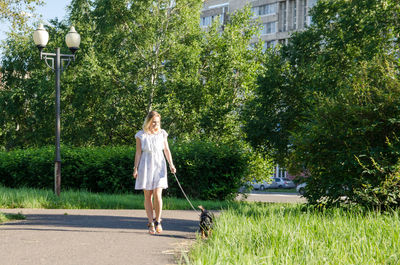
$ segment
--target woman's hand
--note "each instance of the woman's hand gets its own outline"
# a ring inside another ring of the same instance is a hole
[[[176,173],[176,169],[174,165],[170,165],[170,169],[173,174],[175,174]]]
[[[136,169],[135,167],[133,174],[134,179],[136,179],[138,175],[137,167]]]

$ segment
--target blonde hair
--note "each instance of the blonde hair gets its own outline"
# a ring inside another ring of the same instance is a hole
[[[158,112],[154,111],[150,111],[146,117],[143,125],[143,131],[147,133],[151,132],[150,131],[150,128],[149,128],[152,121],[155,117],[159,117],[161,120],[161,116]]]

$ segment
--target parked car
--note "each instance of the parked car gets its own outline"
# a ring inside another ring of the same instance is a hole
[[[299,184],[296,188],[297,192],[301,195],[304,195],[305,191],[305,186],[306,188],[307,183],[304,182],[304,183]]]
[[[272,178],[272,181],[269,187],[270,188],[295,188],[296,186],[293,181],[292,181],[287,178]]]
[[[248,183],[248,184],[253,187],[253,189],[257,190],[261,190],[262,191],[266,189],[267,188],[269,188],[270,184],[266,181],[258,182],[255,180],[252,181]]]

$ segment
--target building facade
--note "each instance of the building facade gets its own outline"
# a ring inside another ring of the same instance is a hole
[[[242,9],[245,5],[250,4],[252,9],[254,19],[258,19],[261,24],[260,29],[261,39],[264,44],[264,49],[274,47],[279,43],[283,44],[287,42],[292,32],[304,29],[307,26],[311,24],[311,18],[309,15],[309,10],[316,4],[317,0],[206,0],[204,3],[200,20],[200,25],[203,27],[208,27],[214,19],[219,18],[222,24],[226,21],[230,13],[234,13],[237,9]],[[254,42],[258,41],[254,38]]]

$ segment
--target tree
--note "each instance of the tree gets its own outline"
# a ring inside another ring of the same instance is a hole
[[[390,98],[365,93],[355,88],[369,84],[371,91],[378,91],[395,96],[397,92],[387,79],[389,75],[398,81],[399,23],[398,14],[400,10],[399,1],[387,0],[378,0],[356,1],[336,0],[334,1],[319,1],[312,11],[313,24],[307,30],[293,34],[288,45],[267,56],[264,72],[260,78],[255,98],[247,103],[244,109],[244,118],[248,121],[245,126],[248,139],[254,146],[274,153],[277,160],[282,161],[295,172],[304,172],[310,175],[308,197],[312,203],[317,203],[322,198],[328,198],[329,203],[334,204],[344,193],[351,199],[357,200],[352,192],[362,187],[364,178],[362,174],[363,168],[357,161],[359,155],[377,159],[373,152],[380,148],[385,152],[389,152],[384,140],[389,132],[396,133],[397,126],[389,126],[392,119],[396,119],[398,113],[383,106],[382,115],[388,115],[389,119],[383,119],[382,126],[375,128],[373,119],[364,112],[368,112],[366,106],[355,98],[370,97],[368,108],[374,105],[391,106]],[[377,142],[359,135],[348,133],[371,126],[376,129],[375,133],[382,136]],[[358,108],[364,109],[351,118],[347,117]],[[395,156],[387,160],[384,164],[396,163]],[[353,139],[343,142],[344,134]],[[375,175],[379,180],[373,184],[381,183],[382,178]],[[364,153],[360,153],[361,144],[365,148]],[[374,63],[380,67],[374,68]],[[393,144],[394,138],[389,138]],[[386,175],[391,174],[389,170]]]
[[[198,0],[172,1],[105,1],[73,0],[69,8],[69,17],[65,22],[53,20],[48,28],[51,38],[47,48],[61,47],[66,52],[63,38],[68,31],[69,25],[73,24],[81,35],[81,47],[74,62],[63,72],[61,85],[62,143],[79,146],[94,145],[135,144],[134,132],[140,129],[145,115],[150,108],[158,110],[163,114],[163,126],[169,129],[170,137],[183,139],[206,138],[228,141],[236,140],[241,131],[236,114],[255,84],[256,75],[260,65],[260,49],[249,49],[250,41],[257,30],[257,25],[251,22],[250,8],[232,15],[221,32],[221,25],[216,24],[208,30],[200,29],[199,16],[202,2]],[[5,87],[1,94],[4,100],[0,110],[4,119],[0,119],[1,132],[0,139],[3,146],[9,149],[25,146],[39,146],[52,143],[53,127],[53,74],[37,56],[37,51],[30,39],[21,34],[14,34],[8,41],[2,60]]]
[[[381,55],[378,55],[370,61],[362,62],[351,71],[352,75],[338,83],[338,88],[341,92],[331,97],[319,96],[313,112],[308,115],[308,121],[301,123],[296,132],[292,133],[292,142],[295,149],[291,157],[291,163],[296,168],[305,167],[310,176],[307,180],[307,197],[310,203],[318,205],[322,201],[328,205],[333,205],[341,202],[342,196],[346,196],[348,201],[364,204],[364,206],[385,209],[399,206],[400,198],[395,188],[400,185],[400,179],[392,176],[399,173],[400,143],[398,136],[400,129],[400,111],[398,107],[400,103],[400,82],[398,62]],[[366,187],[380,190],[376,192],[366,191]],[[378,194],[381,198],[378,203],[374,199]],[[391,185],[387,187],[383,187],[389,180]]]
[[[4,85],[0,90],[0,136],[2,148],[11,149],[17,147],[24,147],[51,144],[54,142],[54,74],[42,61],[38,59],[38,51],[30,37],[23,34],[13,32],[6,41],[6,48],[3,53],[2,64],[2,81]],[[62,29],[66,33],[67,27],[61,28],[61,26],[57,21],[53,21],[55,27],[48,33],[55,37],[57,36],[56,32]],[[49,44],[49,48],[56,47],[57,43],[62,43],[65,41],[60,38],[54,39]],[[43,78],[47,75],[50,78]]]
[[[265,154],[272,155],[275,161],[282,165],[285,165],[289,147],[290,129],[293,125],[293,115],[299,112],[295,110],[302,107],[301,101],[303,97],[301,90],[290,85],[291,77],[290,65],[277,50],[269,50],[266,54],[263,66],[265,70],[258,76],[258,85],[255,90],[253,96],[246,101],[241,110],[241,114],[244,125],[243,130],[246,136],[246,140],[255,148],[259,150]]]
[[[42,5],[44,2],[41,0],[0,0],[0,20],[8,20],[11,24],[13,29],[19,28],[21,29],[26,23],[29,17],[29,13],[34,12],[37,5]]]
[[[201,78],[204,94],[202,98],[203,104],[199,110],[201,116],[200,121],[200,126],[206,135],[215,139],[227,138],[234,141],[241,138],[241,132],[240,127],[241,121],[239,115],[240,108],[251,95],[256,84],[256,80],[261,68],[262,56],[260,45],[250,48],[250,41],[257,34],[259,29],[258,24],[250,19],[252,14],[249,5],[242,10],[235,13],[221,32],[218,22],[207,32],[203,44],[201,57]]]

